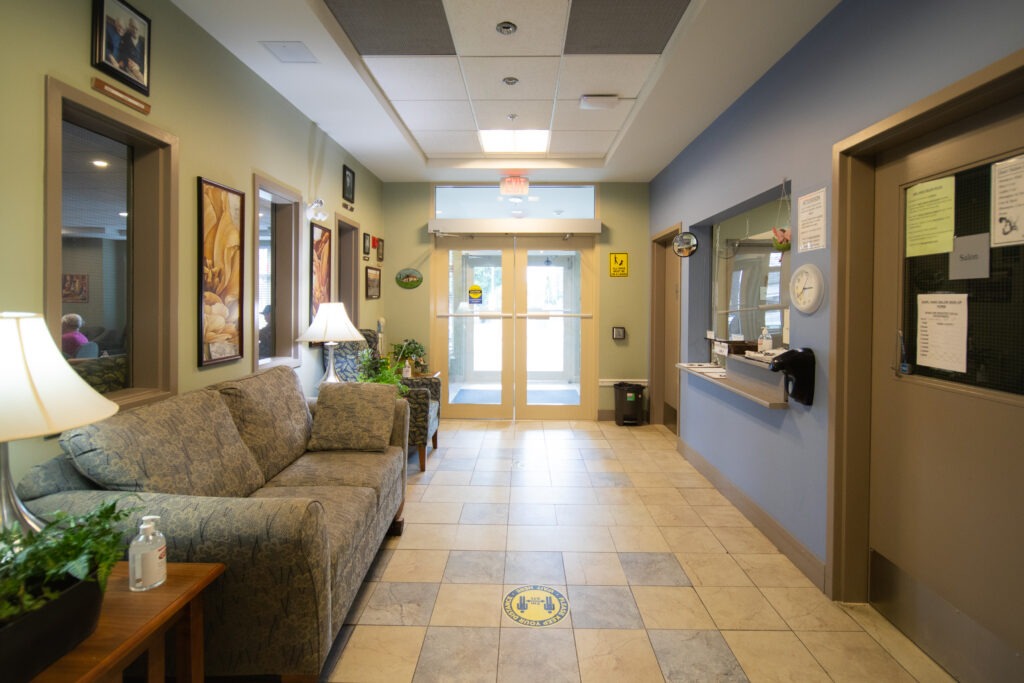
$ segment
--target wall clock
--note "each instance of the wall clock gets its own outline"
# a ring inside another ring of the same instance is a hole
[[[797,268],[791,276],[789,284],[790,299],[792,304],[801,312],[807,314],[814,313],[819,307],[823,300],[824,290],[824,277],[820,269],[812,264],[804,264]]]

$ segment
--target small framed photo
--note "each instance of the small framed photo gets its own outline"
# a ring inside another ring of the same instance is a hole
[[[93,17],[92,62],[93,66],[148,97],[150,90],[150,42],[151,22],[147,17],[123,0],[93,0]]]
[[[366,266],[365,281],[366,299],[379,299],[381,290],[381,269],[370,266]]]
[[[88,274],[65,274],[62,275],[62,303],[89,303],[89,278]]]
[[[370,255],[372,246],[372,236],[368,233],[363,233],[363,239],[362,250],[363,260],[369,260]]]
[[[378,262],[383,262],[384,258],[384,241],[382,238],[378,238],[377,245],[376,258]]]
[[[351,203],[354,203],[355,193],[355,172],[351,168],[344,164],[343,169],[343,182],[342,195],[344,200]]]

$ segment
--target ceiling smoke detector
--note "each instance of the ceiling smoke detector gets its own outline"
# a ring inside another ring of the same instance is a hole
[[[514,76],[507,76],[502,79],[503,83],[508,86],[514,86],[519,83],[519,79]]]
[[[500,34],[506,36],[512,35],[516,32],[518,28],[516,24],[512,22],[508,21],[501,21],[496,26],[496,31]]]

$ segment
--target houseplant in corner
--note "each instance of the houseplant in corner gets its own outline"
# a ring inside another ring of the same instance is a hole
[[[404,339],[402,343],[398,343],[392,344],[392,358],[395,367],[401,369],[406,360],[410,360],[414,371],[422,373],[427,371],[426,349],[421,343],[414,339]]]
[[[131,513],[131,508],[117,509],[117,501],[111,500],[84,515],[75,517],[59,511],[53,521],[34,534],[25,534],[17,527],[0,530],[0,671],[4,671],[5,680],[15,681],[28,680],[72,649],[95,630],[107,580],[114,565],[124,557],[126,530],[117,525]]]
[[[363,382],[390,384],[397,386],[400,395],[404,396],[408,392],[408,388],[401,382],[401,375],[387,358],[376,358],[370,349],[365,349],[360,352],[359,357],[360,368],[358,381]]]

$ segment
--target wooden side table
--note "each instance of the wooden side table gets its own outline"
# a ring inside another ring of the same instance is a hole
[[[128,562],[121,562],[116,565],[109,578],[96,631],[73,650],[49,667],[34,680],[38,682],[93,681],[120,680],[120,673],[143,653],[147,654],[147,682],[156,683],[165,681],[165,635],[171,628],[175,629],[177,683],[197,683],[204,680],[202,591],[226,569],[221,563],[167,563],[167,581],[158,588],[143,592],[131,592],[128,586]]]

